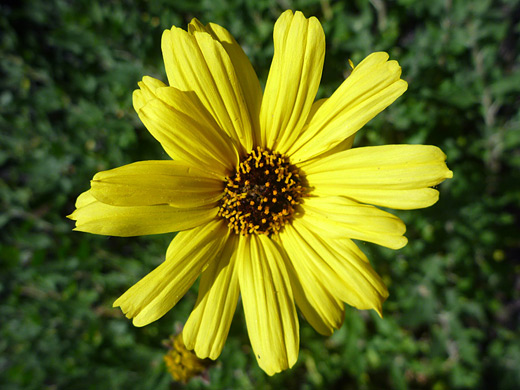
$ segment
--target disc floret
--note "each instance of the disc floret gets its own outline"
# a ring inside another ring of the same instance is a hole
[[[254,234],[277,234],[282,228],[293,216],[295,209],[304,193],[304,189],[298,168],[291,164],[285,155],[258,147],[243,158],[234,174],[226,178],[226,186],[218,215],[228,220],[228,226],[237,234],[245,235]]]

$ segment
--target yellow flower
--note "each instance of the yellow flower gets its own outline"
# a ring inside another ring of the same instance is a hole
[[[314,101],[319,85],[325,53],[325,37],[317,18],[306,18],[299,12],[285,11],[274,27],[274,56],[264,92],[247,57],[228,31],[215,24],[204,25],[194,19],[186,31],[175,27],[163,33],[162,48],[169,85],[145,76],[133,96],[135,110],[151,134],[159,141],[172,160],[139,162],[96,174],[89,190],[79,196],[73,218],[78,231],[117,236],[131,236],[179,231],[168,248],[165,261],[115,301],[136,326],[144,326],[160,318],[174,306],[201,274],[198,299],[183,331],[184,342],[201,358],[217,359],[222,350],[238,300],[241,294],[249,337],[259,366],[270,375],[293,366],[298,357],[299,329],[296,305],[307,321],[321,334],[328,335],[343,324],[344,302],[360,309],[374,309],[380,314],[388,290],[367,259],[351,239],[364,240],[397,250],[407,244],[404,222],[393,215],[374,206],[407,209],[428,207],[438,200],[438,191],[432,188],[453,175],[444,162],[446,157],[438,147],[421,145],[391,145],[351,149],[354,133],[408,89],[397,61],[389,61],[386,52],[372,53],[359,64],[330,98]]]
[[[205,374],[212,361],[208,359],[200,359],[191,351],[186,348],[183,340],[182,333],[171,337],[168,343],[166,345],[170,348],[163,358],[167,369],[175,381],[186,383],[193,378]]]

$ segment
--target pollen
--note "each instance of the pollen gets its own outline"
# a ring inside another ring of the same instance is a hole
[[[218,215],[228,221],[228,225],[235,233],[240,235],[261,234],[271,235],[279,233],[285,224],[291,221],[296,208],[305,192],[306,188],[303,184],[303,178],[299,169],[290,163],[287,156],[258,147],[242,159],[235,173],[226,178],[226,184]]]

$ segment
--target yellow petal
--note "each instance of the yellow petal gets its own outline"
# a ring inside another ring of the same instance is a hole
[[[367,258],[352,241],[347,239],[335,240],[330,239],[324,240],[317,234],[306,228],[299,220],[295,219],[291,228],[285,229],[284,246],[287,245],[287,251],[292,253],[291,258],[295,269],[306,267],[324,284],[335,297],[359,309],[375,309],[381,316],[382,304],[388,295],[386,287],[380,278],[370,265]]]
[[[355,137],[355,133],[349,137],[345,139],[338,144],[334,147],[326,152],[321,154],[318,158],[322,158],[335,153],[349,149],[352,147]],[[318,109],[328,100],[325,98],[318,100],[314,102],[311,108],[311,111],[307,119],[306,125],[302,131],[302,135],[308,128],[308,124],[312,121],[313,116],[318,112]],[[309,162],[304,162],[307,163]]]
[[[219,207],[177,208],[165,205],[126,207],[109,205],[96,200],[90,190],[80,195],[76,204],[77,209],[68,217],[77,222],[74,230],[103,235],[127,237],[134,236],[166,233],[189,229],[206,223],[215,218]]]
[[[287,261],[287,268],[291,281],[291,285],[296,303],[305,318],[318,333],[325,335],[331,335],[334,329],[338,329],[342,325],[344,317],[344,304],[329,292],[328,286],[320,279],[306,263],[298,260],[302,255],[298,241],[294,242],[286,232],[287,229],[292,229],[291,225],[287,225],[283,232],[273,238],[282,245],[291,261]]]
[[[133,318],[134,326],[144,326],[160,318],[178,302],[191,286],[205,267],[212,263],[220,254],[227,240],[229,232],[224,222],[215,220],[204,225],[187,231],[178,233],[172,241],[167,251],[165,261],[128,290],[114,302],[114,307],[120,306],[123,312],[129,318]]]
[[[285,153],[299,135],[311,110],[320,82],[325,52],[325,39],[323,30],[318,20],[313,17],[306,19],[302,13],[298,11],[293,15],[292,11],[288,10],[281,15],[274,26],[274,54],[265,89],[260,114],[261,136],[261,146],[276,150],[281,153]]]
[[[195,94],[202,104],[214,118],[220,128],[224,131],[247,151],[251,150],[253,143],[253,137],[248,110],[242,90],[232,63],[228,54],[221,43],[212,38],[210,34],[203,32],[195,31],[191,34],[181,29],[173,27],[163,33],[162,42],[162,48],[166,71],[170,85],[184,91],[191,91]]]
[[[318,109],[329,99],[325,98],[323,98],[316,101],[312,104],[311,109],[307,118],[306,123],[306,124],[310,123],[310,122],[314,116],[318,111]]]
[[[236,251],[239,238],[233,234],[229,238],[227,243],[220,256],[214,260],[202,274],[200,282],[197,302],[183,329],[183,338],[187,349],[194,350],[199,359],[207,358],[216,359],[220,354],[225,343],[238,300],[239,294],[238,278],[236,268]]]
[[[356,133],[355,133],[350,136],[339,143],[335,146],[329,149],[325,152],[321,154],[317,157],[315,159],[323,158],[336,153],[352,148],[355,139]],[[317,113],[317,111],[321,105],[328,99],[321,99],[316,101],[313,106],[313,110],[315,109]],[[305,132],[308,128],[307,124],[311,121],[314,114],[311,112],[312,117],[310,117],[304,129]],[[304,162],[306,164],[315,160],[311,159]]]
[[[308,160],[333,148],[342,141],[351,136],[369,121],[388,106],[407,90],[407,83],[400,79],[401,69],[397,61],[388,61],[387,53],[373,53],[357,66],[350,75],[330,98],[321,106],[310,122],[302,137],[298,138],[288,151],[294,163]]]
[[[286,369],[292,367],[297,360],[299,343],[299,327],[289,277],[285,267],[283,254],[280,249],[271,239],[264,235],[252,235],[250,236],[240,236],[238,251],[239,262],[238,267],[240,287],[249,337],[259,365],[269,376]]]
[[[168,204],[173,207],[190,208],[214,204],[223,196],[223,178],[219,178],[207,172],[178,161],[141,161],[110,170],[97,173],[91,182],[91,193],[98,201],[114,206],[146,206]]]
[[[372,206],[358,203],[343,197],[310,197],[305,199],[303,206],[304,211],[301,220],[308,228],[320,230],[323,237],[338,238],[349,238],[372,242],[384,246],[394,249],[399,249],[406,245],[407,239],[403,235],[406,230],[405,224],[396,216]]]
[[[188,27],[188,31],[193,34],[196,31],[206,32],[210,34],[212,38],[220,42],[227,53],[232,63],[245,100],[256,141],[259,136],[259,116],[262,97],[262,89],[260,83],[251,63],[243,50],[228,30],[214,23],[210,23],[205,26],[194,18]]]
[[[138,82],[139,89],[135,90],[133,93],[133,105],[136,112],[138,113],[141,108],[149,101],[156,98],[155,91],[157,88],[166,87],[166,85],[161,81],[156,79],[149,76],[144,76],[142,81]]]
[[[324,158],[320,158],[303,166],[309,184],[316,195],[340,195],[351,198],[360,202],[398,209],[411,209],[432,206],[438,199],[438,192],[430,187],[437,185],[454,174],[445,165],[446,156],[440,149],[434,146],[422,145],[388,145],[350,149]]]
[[[175,160],[183,160],[195,165],[205,165],[206,169],[220,172],[224,177],[226,171],[236,166],[238,156],[231,139],[224,134],[193,92],[184,92],[167,86],[159,80],[146,76],[138,84],[140,88],[133,93],[134,107],[143,122],[150,132],[161,144],[167,153]],[[165,119],[160,118],[161,113],[165,115]]]
[[[228,142],[206,122],[204,115],[194,109],[190,112],[182,112],[178,107],[173,107],[167,103],[181,102],[188,103],[189,99],[188,94],[169,87],[156,92],[162,97],[151,100],[142,107],[138,113],[140,118],[148,130],[161,144],[166,151],[172,158],[184,161],[191,165],[212,171],[224,176],[236,165],[238,158],[237,150],[232,146],[232,142]],[[176,95],[175,99],[168,100],[168,96]]]
[[[92,195],[90,191],[91,190],[89,190],[80,194],[77,199],[75,203],[76,210],[87,206],[97,201]],[[69,215],[68,218],[72,219],[72,215]]]

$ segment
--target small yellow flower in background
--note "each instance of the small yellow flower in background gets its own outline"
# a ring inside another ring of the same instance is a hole
[[[351,148],[356,132],[408,89],[397,61],[389,61],[386,52],[372,53],[359,64],[330,98],[314,101],[321,77],[325,51],[325,36],[317,18],[305,18],[301,12],[285,11],[274,27],[274,56],[264,93],[249,60],[227,29],[211,23],[205,26],[194,18],[186,31],[175,27],[163,33],[162,48],[169,86],[154,78],[144,76],[133,96],[135,110],[151,134],[159,141],[172,160],[138,162],[94,175],[90,189],[79,196],[72,218],[78,231],[117,236],[131,236],[179,231],[168,248],[165,261],[115,301],[136,326],[144,326],[160,318],[176,304],[201,274],[198,299],[183,331],[184,343],[201,358],[217,359],[224,345],[238,300],[241,294],[250,342],[260,367],[270,375],[293,366],[299,354],[299,323],[295,306],[320,334],[329,335],[343,324],[344,302],[360,309],[374,309],[381,316],[382,304],[389,294],[385,285],[352,239],[368,241],[397,250],[406,245],[405,225],[399,218],[374,206],[411,210],[430,206],[438,200],[438,191],[432,188],[453,175],[445,163],[445,155],[438,147],[421,145],[397,145]]]
[[[186,383],[191,379],[195,377],[200,376],[207,372],[208,367],[212,364],[212,360],[208,359],[199,359],[194,352],[187,349],[183,341],[182,333],[171,337],[169,341],[166,345],[169,348],[167,353],[164,355],[164,359],[167,369],[175,380],[179,382]]]

